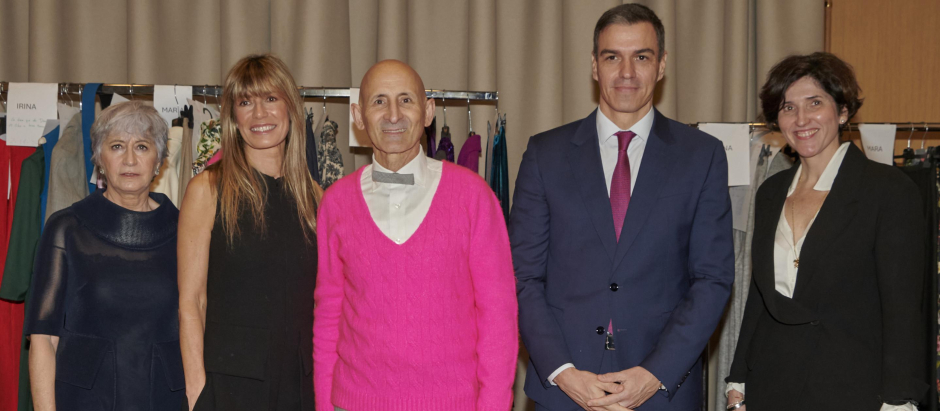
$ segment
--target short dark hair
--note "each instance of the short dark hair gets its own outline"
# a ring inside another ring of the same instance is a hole
[[[795,55],[787,57],[778,63],[771,69],[759,95],[765,121],[776,125],[779,112],[784,106],[786,90],[795,82],[807,76],[813,79],[835,101],[839,114],[845,107],[850,120],[857,112],[864,102],[859,97],[861,90],[858,84],[852,66],[830,53],[822,52],[816,52],[809,55]]]
[[[598,50],[598,41],[600,33],[606,28],[613,24],[624,24],[631,25],[644,22],[651,23],[657,35],[658,49],[657,60],[661,59],[665,50],[665,32],[663,24],[655,13],[647,7],[643,5],[634,3],[629,3],[614,7],[606,11],[600,18],[595,26],[593,42],[593,50],[592,54],[596,57]]]

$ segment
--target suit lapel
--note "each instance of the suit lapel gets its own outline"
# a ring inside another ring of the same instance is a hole
[[[761,213],[760,218],[755,221],[755,230],[753,234],[752,259],[753,270],[752,275],[769,311],[778,318],[777,297],[785,298],[775,290],[774,247],[778,221],[784,206],[789,183],[793,178],[797,165],[788,170],[781,172],[781,183],[771,191],[764,198],[759,198],[755,205],[763,210],[766,206],[767,214]]]
[[[825,258],[826,252],[831,245],[853,219],[857,211],[857,202],[864,171],[863,167],[866,160],[861,151],[852,143],[845,156],[834,181],[831,190],[820,209],[816,218],[806,235],[800,255],[800,266],[794,292],[794,298],[803,297],[815,273],[820,261]]]
[[[616,244],[616,253],[614,259],[614,265],[615,271],[624,258],[646,221],[649,214],[655,206],[661,189],[669,178],[671,172],[675,165],[673,161],[675,156],[670,155],[675,146],[673,137],[668,126],[668,120],[654,108],[654,118],[652,128],[648,137],[638,173],[636,184],[633,190],[621,234],[620,240]]]
[[[609,258],[613,259],[617,242],[613,224],[612,211],[601,159],[596,124],[596,110],[582,121],[571,141],[572,146],[567,156],[569,165],[575,181],[579,187],[580,195],[585,206],[585,211],[590,218]]]
[[[761,212],[755,226],[752,251],[753,277],[767,309],[776,320],[786,324],[803,324],[812,322],[817,318],[816,314],[800,300],[788,298],[776,291],[775,284],[774,249],[777,226],[787,198],[787,192],[795,174],[797,165],[790,169],[782,172],[778,185],[770,190],[765,197],[759,198],[755,205],[762,210],[766,209],[767,213]],[[799,270],[798,280],[803,275],[804,269]]]

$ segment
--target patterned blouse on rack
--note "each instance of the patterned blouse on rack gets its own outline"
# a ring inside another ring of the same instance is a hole
[[[317,148],[318,163],[320,171],[320,184],[323,189],[327,188],[336,181],[342,177],[344,172],[343,160],[336,143],[336,136],[339,124],[327,118],[322,126],[320,142]]]
[[[213,156],[221,147],[221,126],[220,121],[214,119],[201,123],[201,137],[197,146],[196,157],[192,166],[193,171],[193,175],[198,174],[205,169],[209,161]]]

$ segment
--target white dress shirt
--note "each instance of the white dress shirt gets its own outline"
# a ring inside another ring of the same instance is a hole
[[[627,156],[629,161],[631,182],[630,189],[631,195],[636,184],[641,162],[653,123],[654,111],[652,106],[647,114],[627,130],[622,130],[611,120],[604,115],[599,107],[596,111],[596,128],[599,142],[601,159],[608,195],[610,195],[611,182],[618,158],[619,143],[616,133],[623,131],[631,131],[636,134],[627,147]],[[547,379],[553,386],[555,377],[566,369],[575,367],[572,363],[566,363],[555,370]]]
[[[807,226],[802,235],[794,245],[792,229],[786,218],[786,207],[784,207],[778,220],[774,243],[774,268],[775,290],[787,298],[792,298],[797,280],[798,270],[793,263],[801,253],[804,241],[818,214],[818,210]],[[813,189],[817,191],[830,191],[851,142],[842,143],[827,165]],[[883,404],[881,411],[917,411],[911,403],[900,406]],[[802,173],[802,164],[797,170],[788,189],[787,198],[791,196],[796,189]],[[745,383],[729,383],[726,388],[726,395],[733,389],[745,394]]]
[[[596,119],[596,125],[599,142],[601,159],[604,172],[605,180],[609,195],[612,180],[618,157],[619,143],[616,133],[623,131],[631,131],[636,134],[627,147],[627,154],[630,166],[631,184],[631,195],[636,184],[642,158],[651,131],[654,115],[652,107],[647,114],[627,130],[622,130],[612,121],[604,115],[598,107]]]
[[[371,216],[376,225],[386,236],[397,244],[403,244],[414,234],[427,214],[440,181],[443,167],[442,162],[428,157],[422,152],[414,159],[400,169],[397,174],[414,174],[414,185],[383,183],[373,181],[372,170],[393,173],[374,160],[374,155],[372,164],[365,167],[360,178],[363,195]]]

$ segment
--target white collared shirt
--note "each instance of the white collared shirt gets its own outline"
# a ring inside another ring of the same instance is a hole
[[[802,236],[794,245],[792,228],[786,219],[786,208],[785,205],[778,220],[774,244],[774,267],[775,289],[787,298],[792,298],[795,287],[798,269],[793,262],[801,252],[803,243],[815,220],[818,215],[818,210],[803,232]],[[848,150],[850,142],[846,142],[841,144],[826,166],[813,188],[814,191],[830,191],[843,160]],[[802,163],[797,170],[787,192],[788,199],[797,188],[797,184],[802,173]]]
[[[818,214],[818,210],[805,229],[801,238],[794,244],[792,230],[786,219],[786,208],[785,205],[778,220],[774,243],[774,268],[775,290],[787,298],[792,298],[797,280],[798,268],[794,266],[793,262],[801,252],[804,241]],[[813,189],[817,191],[831,191],[834,182],[851,142],[846,142],[841,144],[827,165]],[[883,404],[880,411],[915,411],[915,407],[909,403],[900,406]],[[802,163],[798,168],[787,191],[787,199],[791,196],[796,189],[802,170]],[[745,383],[728,383],[725,395],[733,389],[745,394]]]
[[[604,115],[599,107],[596,111],[596,128],[599,141],[600,153],[607,191],[609,196],[614,171],[618,159],[619,143],[616,133],[623,131],[633,131],[636,135],[627,146],[627,156],[629,161],[631,181],[630,190],[632,195],[636,183],[642,157],[653,125],[654,111],[652,106],[646,115],[627,130],[621,130],[614,122]],[[575,367],[572,363],[566,363],[557,368],[547,379],[553,386],[555,377],[566,369]]]
[[[417,157],[400,169],[397,174],[414,174],[414,185],[380,183],[373,181],[372,174],[373,169],[381,172],[392,173],[376,161],[374,155],[372,164],[366,166],[361,175],[360,182],[364,198],[374,222],[387,237],[398,244],[402,244],[414,234],[427,214],[441,178],[443,166],[442,162],[428,157],[420,152]]]
[[[636,135],[628,145],[627,152],[630,166],[631,186],[631,195],[636,183],[642,157],[653,125],[654,111],[652,106],[647,114],[627,130],[622,130],[611,120],[604,115],[599,107],[596,111],[596,126],[599,142],[601,159],[607,188],[609,194],[614,171],[617,162],[619,147],[619,143],[615,133],[622,131],[633,131]]]

